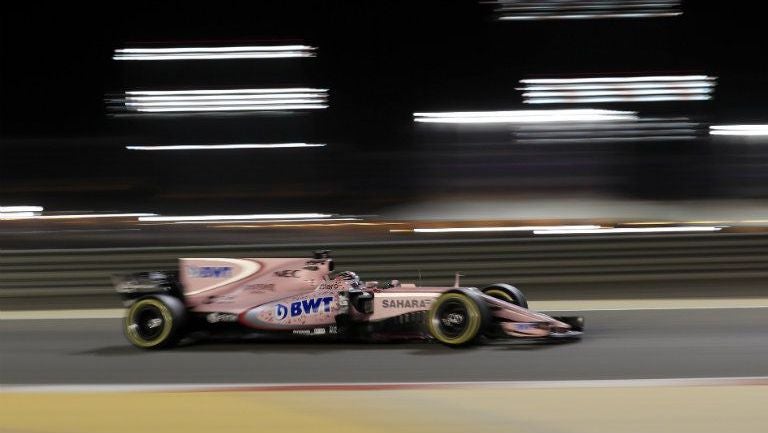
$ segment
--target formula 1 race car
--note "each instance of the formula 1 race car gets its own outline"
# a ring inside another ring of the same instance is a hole
[[[124,320],[124,333],[131,343],[141,348],[152,349],[172,346],[184,337],[202,331],[214,334],[229,331],[291,335],[323,335],[349,339],[386,340],[403,338],[433,339],[450,346],[466,345],[484,338],[572,338],[582,335],[583,321],[582,317],[552,317],[529,310],[525,296],[516,288],[507,284],[493,284],[483,288],[460,287],[457,274],[455,287],[422,287],[393,280],[383,284],[375,281],[362,282],[354,272],[334,272],[334,263],[327,251],[320,251],[311,258],[180,258],[178,271],[146,272],[113,276],[114,286],[129,308]]]

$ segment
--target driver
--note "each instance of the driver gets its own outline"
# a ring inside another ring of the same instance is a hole
[[[361,280],[357,274],[353,272],[349,271],[342,271],[335,276],[333,280],[338,281],[343,281],[347,285],[349,289],[354,290],[361,290],[362,286]]]
[[[343,271],[334,275],[328,280],[321,284],[320,288],[324,289],[337,290],[362,291],[362,282],[356,273],[349,271]]]

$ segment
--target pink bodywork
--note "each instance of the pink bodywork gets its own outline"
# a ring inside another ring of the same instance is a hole
[[[363,314],[348,305],[349,287],[345,281],[328,279],[332,268],[332,259],[280,258],[181,258],[179,265],[180,276],[184,291],[184,299],[190,311],[198,313],[212,313],[236,316],[239,323],[248,327],[265,330],[306,330],[334,326],[338,314],[349,313],[352,320],[363,322],[374,322],[410,313],[429,310],[432,300],[454,287],[418,287],[413,284],[399,284],[385,289],[377,282],[363,283],[363,290],[373,294],[373,314]],[[501,321],[501,328],[508,335],[518,337],[543,337],[570,329],[569,325],[547,316],[483,294],[478,294],[486,301],[494,318]]]

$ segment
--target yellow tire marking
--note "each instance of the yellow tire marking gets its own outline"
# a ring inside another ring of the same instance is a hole
[[[514,299],[506,292],[502,290],[498,289],[490,289],[483,292],[487,295],[495,298],[513,303],[514,303]]]
[[[455,345],[460,345],[469,341],[477,335],[481,324],[481,317],[479,307],[470,298],[463,294],[457,293],[447,293],[438,298],[433,304],[428,313],[428,327],[431,335],[441,342],[446,344]],[[469,324],[463,333],[456,337],[447,337],[439,328],[436,324],[439,320],[435,315],[440,305],[450,300],[455,300],[461,302],[467,309],[467,319]]]
[[[158,345],[167,339],[173,326],[173,318],[169,309],[162,301],[152,298],[137,301],[131,306],[124,320],[125,331],[127,337],[132,344],[144,348],[150,348]],[[141,337],[133,325],[133,317],[139,308],[148,305],[154,306],[159,309],[163,318],[163,330],[159,336],[152,340],[146,340]]]

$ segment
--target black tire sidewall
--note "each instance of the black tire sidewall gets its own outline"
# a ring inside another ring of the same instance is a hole
[[[456,347],[470,345],[476,342],[479,337],[483,335],[490,321],[490,313],[484,301],[474,292],[470,290],[451,290],[443,294],[434,301],[427,315],[427,325],[430,335],[438,341],[452,347]],[[470,326],[475,329],[468,334],[464,334],[459,338],[448,339],[436,328],[434,323],[436,319],[435,315],[441,304],[449,300],[454,301],[460,300],[466,307],[468,312],[473,312],[472,317],[476,316],[477,323]]]
[[[123,331],[127,339],[135,346],[144,349],[158,349],[173,346],[180,340],[183,335],[183,330],[186,324],[186,310],[183,304],[179,299],[165,295],[156,295],[141,298],[135,301],[128,310],[124,319]],[[151,340],[144,339],[132,328],[135,323],[135,314],[142,308],[148,306],[157,307],[163,317],[163,324],[164,328],[159,337]]]

